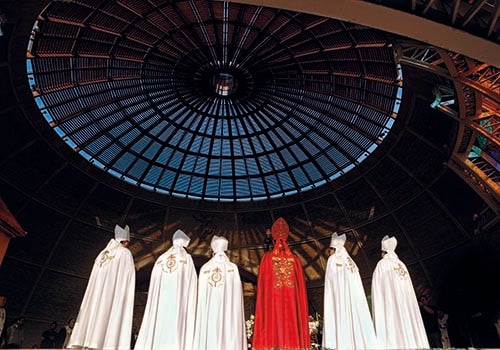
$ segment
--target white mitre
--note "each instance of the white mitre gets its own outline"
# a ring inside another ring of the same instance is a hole
[[[174,246],[187,247],[191,239],[190,238],[190,237],[185,234],[182,230],[178,229],[174,234],[172,239],[173,243]]]
[[[228,240],[225,238],[221,236],[214,235],[211,241],[211,248],[212,250],[215,254],[222,253],[227,250],[228,246]]]
[[[387,252],[394,252],[396,248],[397,244],[397,240],[394,236],[392,237],[388,237],[390,236],[386,235],[382,238],[381,245],[381,250]]]
[[[330,247],[337,249],[343,247],[345,243],[346,239],[346,235],[344,234],[338,235],[337,232],[334,232],[331,237],[331,240]]]
[[[125,228],[120,227],[119,225],[115,225],[114,234],[116,240],[120,242],[123,241],[130,241],[130,229],[128,225],[125,226]]]

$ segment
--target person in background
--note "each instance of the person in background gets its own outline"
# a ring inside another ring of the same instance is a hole
[[[265,250],[268,251],[272,249],[273,247],[273,241],[271,231],[272,230],[268,229],[266,231],[266,237],[264,242],[265,246]]]
[[[432,305],[428,305],[428,297],[425,295],[421,295],[418,300],[419,307],[422,318],[428,339],[430,348],[442,348],[441,336],[441,332],[439,326],[437,314],[437,309]]]
[[[440,331],[441,335],[441,340],[442,348],[445,349],[451,348],[451,344],[449,339],[448,330],[448,319],[449,315],[442,310],[438,308],[437,311],[437,317]]]
[[[40,345],[41,348],[49,348],[47,349],[55,348],[56,346],[57,330],[56,332],[57,324],[57,323],[58,322],[54,321],[50,323],[49,328],[42,332],[41,336]]]
[[[95,260],[79,312],[68,344],[68,348],[85,348],[123,350],[130,350],[135,290],[135,267],[132,254],[128,247],[130,243],[130,231],[128,224],[124,229],[116,224],[114,232],[115,236],[99,254]]]
[[[134,324],[132,328],[131,339],[131,349],[134,349],[138,338],[139,331],[136,325]]]
[[[18,317],[15,321],[11,326],[7,328],[6,341],[5,348],[13,349],[17,349],[21,348],[24,341],[24,331],[25,317]]]
[[[372,292],[372,316],[379,345],[386,349],[429,349],[428,339],[419,309],[418,303],[409,272],[405,264],[400,260],[395,252],[397,241],[395,237],[385,235],[381,242],[382,257],[377,264],[373,272],[371,294]]]
[[[65,326],[60,329],[57,336],[56,341],[56,347],[59,348],[66,348],[66,347],[68,343],[73,329],[75,324],[76,319],[74,318],[70,318]]]
[[[0,348],[4,347],[5,341],[5,335],[6,329],[5,324],[7,315],[5,306],[6,308],[7,299],[4,295],[0,295]]]

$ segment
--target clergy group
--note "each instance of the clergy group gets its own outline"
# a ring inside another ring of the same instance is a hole
[[[285,242],[290,233],[288,224],[282,217],[273,222],[271,230],[274,246],[262,256],[259,266],[254,326],[251,343],[247,343],[243,291],[238,266],[230,261],[227,255],[228,239],[215,235],[211,239],[212,258],[201,267],[197,275],[193,260],[187,249],[191,238],[179,229],[173,234],[171,247],[158,257],[152,269],[146,305],[138,335],[134,345],[134,350],[246,350],[250,347],[255,350],[287,349],[300,350],[311,350],[307,295],[304,274],[300,260]],[[375,268],[372,281],[372,310],[370,311],[357,266],[344,247],[346,237],[333,232],[330,246],[334,252],[328,259],[325,276],[324,315],[322,349],[425,349],[429,347],[415,294],[408,271],[394,251],[397,244],[395,237],[384,236],[380,248],[385,254]],[[130,236],[129,228],[115,225],[115,236],[96,258],[69,343],[68,348],[130,350],[135,287],[135,269],[132,255],[128,247]]]

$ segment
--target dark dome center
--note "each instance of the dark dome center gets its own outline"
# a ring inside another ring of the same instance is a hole
[[[215,93],[221,96],[230,96],[236,92],[238,86],[238,82],[235,76],[229,73],[225,72],[218,72],[213,75],[210,83]]]

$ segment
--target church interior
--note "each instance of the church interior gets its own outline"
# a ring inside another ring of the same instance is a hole
[[[331,233],[346,234],[346,248],[358,266],[369,301],[372,273],[380,257],[380,241],[387,234],[398,238],[397,254],[409,269],[417,295],[426,294],[434,304],[446,310],[456,327],[449,332],[453,347],[500,347],[500,34],[500,1],[437,0],[393,1],[172,0],[0,0],[0,253],[0,295],[7,296],[7,322],[25,316],[26,347],[30,347],[53,320],[62,326],[78,311],[95,257],[113,235],[115,225],[129,225],[136,275],[134,323],[139,328],[146,301],[150,275],[155,260],[172,245],[172,234],[179,228],[191,238],[188,249],[198,269],[211,258],[210,241],[215,234],[228,239],[228,258],[238,266],[244,289],[246,318],[254,313],[259,262],[271,243],[265,233],[277,218],[283,217],[291,228],[287,243],[301,261],[305,275],[310,315],[320,318],[323,313],[323,290]]]

